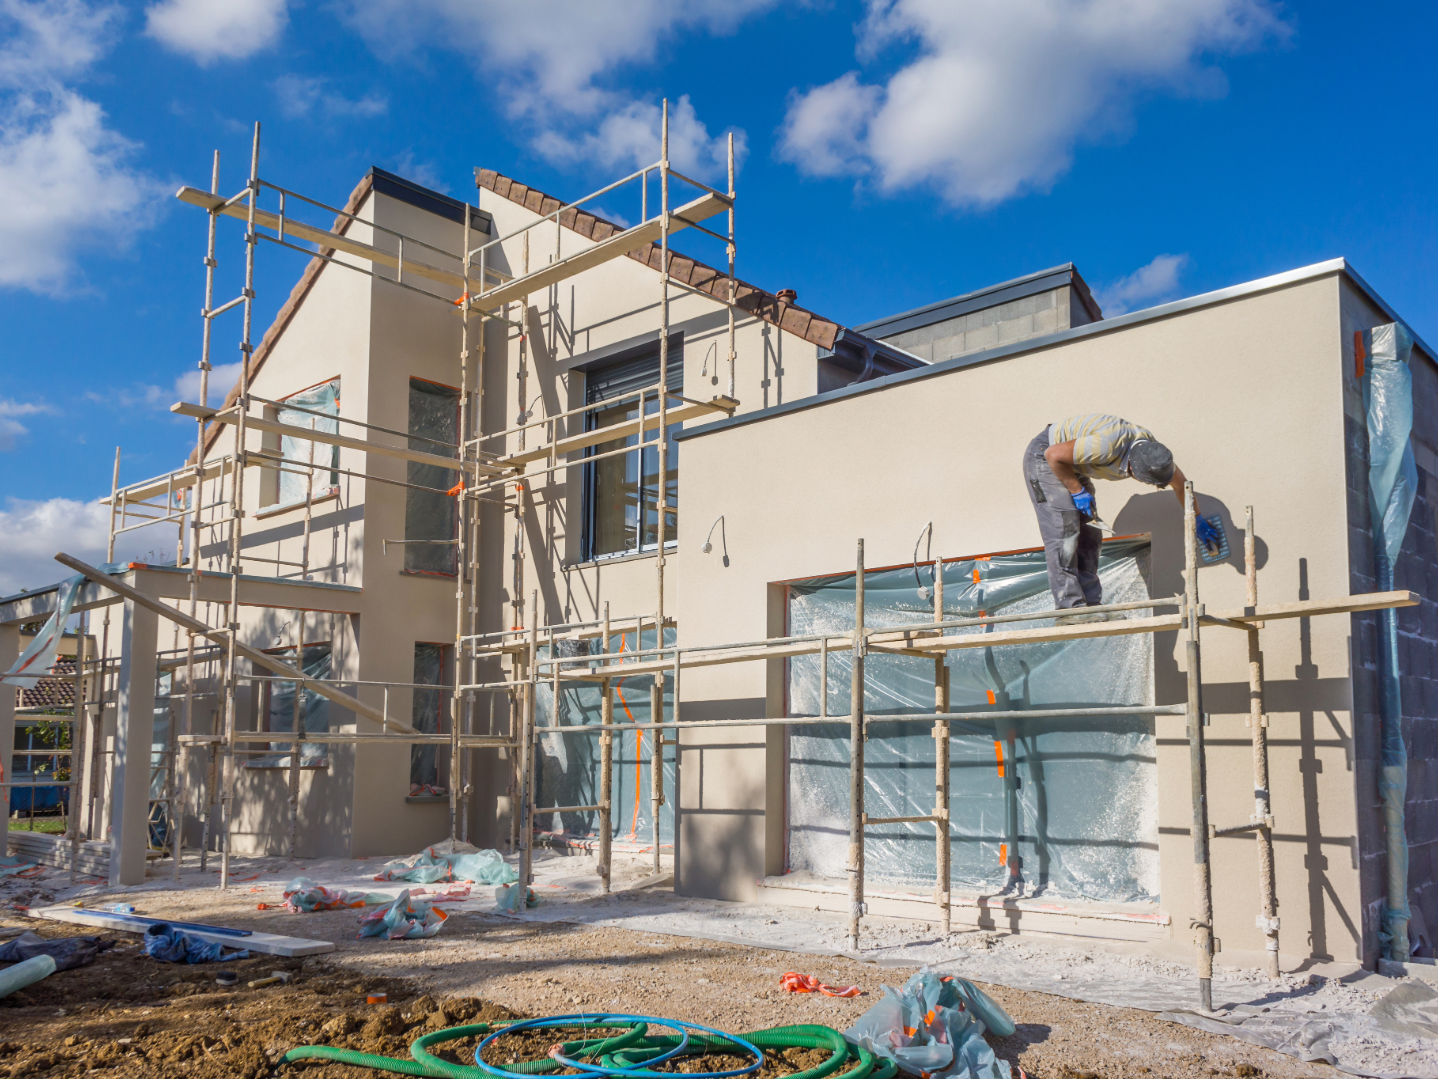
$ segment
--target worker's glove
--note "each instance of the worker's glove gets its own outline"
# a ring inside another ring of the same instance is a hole
[[[1218,530],[1209,520],[1199,515],[1196,520],[1195,532],[1199,543],[1207,550],[1210,555],[1217,555],[1221,549],[1222,539]]]
[[[1086,490],[1072,494],[1072,500],[1075,507],[1085,518],[1090,519],[1096,517],[1096,503],[1094,494]]]

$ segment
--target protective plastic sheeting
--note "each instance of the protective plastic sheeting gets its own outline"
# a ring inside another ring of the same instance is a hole
[[[1114,717],[951,723],[950,763],[952,880],[956,889],[995,892],[1010,884],[1008,866],[1016,854],[1026,894],[1117,902],[1158,901],[1157,779],[1152,718]],[[1152,635],[1135,635],[948,652],[952,712],[1152,704]],[[789,869],[845,877],[848,837],[850,655],[839,651],[828,656],[828,714],[843,717],[837,724],[791,728],[788,740]],[[866,746],[866,811],[873,817],[928,815],[935,811],[935,744],[930,720],[875,725]],[[945,618],[1048,610],[1051,601],[1042,551],[944,563]],[[937,867],[933,824],[871,826],[866,831],[866,877],[875,884],[929,890]],[[871,653],[866,659],[866,714],[875,715],[934,711],[934,661]],[[789,634],[851,633],[854,625],[854,575],[806,580],[789,586]],[[866,625],[872,629],[932,619],[934,600],[922,598],[913,568],[866,573]],[[1099,569],[1106,604],[1147,599],[1148,541],[1122,540],[1104,544]],[[820,656],[790,660],[789,715],[818,716]],[[1003,631],[1052,625],[1046,620],[1002,623]],[[995,626],[945,632],[991,633]],[[923,585],[931,587],[931,568],[922,567]]]
[[[290,681],[270,682],[268,730],[275,733],[292,733],[294,729],[296,683]],[[302,688],[298,691],[305,733],[328,733],[330,701]],[[305,646],[303,653],[303,674],[314,679],[325,680],[331,678],[332,656],[330,643]],[[302,743],[300,763],[302,767],[329,767],[328,745],[316,743]],[[283,751],[253,758],[246,765],[250,768],[288,768],[290,761],[290,745],[286,744]],[[293,662],[293,648],[279,654],[288,662]]]
[[[1412,373],[1408,363],[1413,343],[1411,333],[1399,322],[1375,327],[1365,335],[1371,362],[1363,384],[1369,442],[1369,495],[1378,588],[1381,592],[1394,588],[1394,566],[1402,545],[1417,490],[1418,478],[1410,437],[1413,421]],[[1407,757],[1402,728],[1402,710],[1396,609],[1380,611],[1381,762],[1378,788],[1383,801],[1387,866],[1387,899],[1380,933],[1387,957],[1401,961],[1409,957],[1408,853],[1405,820]]]
[[[539,729],[535,829],[577,837],[597,837],[600,822],[598,811],[558,814],[545,811],[544,806],[598,805],[600,798],[600,739],[598,734],[568,734],[544,729],[556,725],[552,682],[541,680],[536,700],[536,722]],[[655,730],[614,732],[611,839],[639,843],[653,842],[654,830],[651,797],[651,760]],[[615,724],[661,722],[672,717],[672,676],[665,675],[660,716],[651,719],[651,691],[654,675],[613,679],[613,719]],[[598,683],[561,683],[557,726],[600,724],[603,694]],[[663,747],[663,777],[667,798],[659,813],[660,845],[673,845],[674,748]],[[611,635],[610,652],[618,653],[657,646],[653,629],[646,629],[638,645],[635,631]],[[561,659],[600,653],[598,640],[561,643]],[[673,629],[666,629],[663,640],[666,645],[675,641]],[[539,653],[548,658],[547,645]],[[588,652],[577,650],[586,643]]]
[[[339,380],[335,380],[303,391],[288,398],[286,403],[297,407],[277,409],[277,419],[280,423],[328,434],[338,434]],[[316,497],[338,483],[338,473],[326,470],[338,467],[339,447],[315,442],[308,439],[281,435],[280,455],[292,461],[313,462],[317,467],[312,482],[312,492]],[[289,465],[279,473],[278,491],[279,505],[287,505],[304,501],[311,482],[307,476],[294,471],[296,466]],[[300,408],[326,413],[323,417]]]

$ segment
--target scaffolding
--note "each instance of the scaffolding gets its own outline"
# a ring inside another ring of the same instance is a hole
[[[1209,842],[1214,837],[1252,831],[1256,835],[1260,904],[1270,977],[1278,973],[1278,941],[1260,632],[1266,622],[1414,604],[1418,597],[1405,591],[1259,607],[1251,508],[1245,527],[1247,606],[1237,611],[1209,613],[1199,599],[1192,485],[1185,491],[1185,591],[1180,595],[1093,609],[1106,614],[1150,613],[1090,624],[1004,630],[1003,622],[1055,620],[1061,611],[945,619],[941,573],[937,575],[932,619],[872,630],[865,622],[863,540],[858,540],[854,630],[703,645],[665,643],[665,629],[679,629],[665,607],[670,427],[694,418],[735,412],[736,311],[733,142],[730,138],[727,191],[711,188],[671,168],[665,103],[659,160],[573,203],[557,205],[521,229],[476,245],[470,206],[465,206],[459,256],[261,179],[260,128],[256,125],[246,186],[230,197],[221,196],[216,152],[209,191],[183,187],[177,197],[209,214],[199,402],[177,404],[172,411],[197,421],[196,449],[190,464],[143,483],[120,487],[118,452],[111,498],[110,560],[117,534],[158,523],[177,527],[176,564],[189,575],[185,611],[65,554],[58,561],[174,624],[175,642],[162,661],[184,684],[164,763],[166,832],[177,878],[182,860],[189,753],[204,758],[202,868],[213,840],[220,857],[220,888],[230,884],[237,767],[242,756],[288,744],[288,854],[297,852],[302,748],[305,743],[449,747],[448,836],[466,841],[473,791],[470,751],[506,751],[510,768],[510,835],[524,885],[532,881],[536,812],[588,812],[600,815],[596,870],[604,893],[611,889],[614,732],[650,730],[652,866],[660,871],[660,809],[666,802],[662,754],[688,728],[795,727],[847,719],[849,727],[848,941],[858,949],[865,915],[865,830],[899,823],[933,825],[936,845],[935,908],[944,934],[952,930],[949,749],[953,721],[1055,720],[1083,716],[1184,716],[1189,749],[1195,877],[1194,929],[1201,1005],[1211,1006],[1213,937]],[[455,498],[455,535],[437,542],[455,546],[455,671],[448,733],[425,733],[390,714],[388,693],[420,684],[313,678],[304,672],[305,611],[296,609],[291,640],[295,663],[242,642],[239,615],[246,562],[273,563],[274,575],[304,583],[311,570],[309,539],[316,469]],[[335,432],[267,419],[263,409],[294,406],[251,392],[255,262],[261,240],[428,297],[460,319],[458,440],[413,450],[411,434],[309,409],[337,426]],[[650,448],[658,453],[654,610],[586,621],[542,624],[537,590],[527,575],[522,528],[516,528],[509,629],[480,632],[481,504],[496,504],[520,518],[535,506],[533,483],[574,467]],[[658,381],[596,402],[539,416],[527,400],[529,296],[646,245],[658,243]],[[1174,630],[1184,636],[1188,689],[1183,704],[952,712],[945,656],[950,651]],[[1246,634],[1256,804],[1246,822],[1211,824],[1205,770],[1201,628]],[[783,662],[796,656],[818,656],[825,675],[820,716],[682,719],[682,672],[721,664]],[[599,724],[544,726],[543,732],[598,736],[601,760],[599,801],[583,806],[537,806],[538,690],[580,682],[598,684],[602,701]],[[865,812],[865,742],[895,722],[930,721],[936,744],[933,813],[874,817]],[[727,308],[728,392],[704,402],[670,388],[670,301],[676,287]],[[298,475],[305,483],[302,557],[265,559],[245,547],[245,475],[254,469]],[[934,664],[933,711],[896,715],[864,713],[865,657],[874,654],[920,657]],[[520,417],[513,426],[485,431],[485,322],[501,324],[518,337]],[[724,242],[728,261],[727,297],[715,296],[672,278],[670,235],[688,227]],[[636,182],[642,191],[640,223],[565,254],[562,236],[585,204]],[[454,488],[441,490],[315,460],[316,445],[442,468],[459,476]],[[296,686],[293,724],[288,732],[242,730],[238,709],[240,686],[270,680]],[[241,314],[240,378],[232,401],[209,404],[213,324],[232,310]],[[245,221],[243,288],[224,304],[215,302],[217,231],[221,216]],[[91,756],[90,830],[93,836],[103,708],[115,692],[101,681],[94,696],[78,697],[74,741],[78,761],[87,732]],[[319,695],[378,727],[378,732],[306,732],[299,690]],[[613,698],[618,678],[650,677],[651,723],[615,723]],[[838,651],[852,654],[851,711],[846,717],[828,714],[827,662]],[[507,731],[477,733],[480,694],[507,701]],[[584,415],[632,402],[636,417],[592,430],[570,431]],[[249,448],[251,432],[309,443],[304,458]],[[223,577],[229,593],[201,618],[201,578]],[[97,657],[75,668],[110,677],[108,612]],[[326,230],[292,217],[297,205],[335,213],[335,227]],[[503,244],[519,245],[522,269],[514,276],[495,268]],[[633,628],[640,635],[637,649],[614,653],[610,635]],[[394,250],[345,235],[352,223],[370,229]],[[674,207],[671,181],[698,188],[698,197]],[[198,701],[217,704],[208,732],[198,729]],[[225,427],[233,438],[228,452],[208,455]],[[205,566],[203,534],[223,550]],[[498,677],[481,677],[482,663],[507,663]],[[650,214],[650,178],[658,180],[658,213]],[[542,240],[545,262],[531,269],[530,253]],[[663,714],[665,679],[672,679],[673,706]],[[595,453],[603,443],[631,438],[635,444]],[[564,654],[563,642],[584,642],[584,655]],[[701,224],[726,213],[724,234]],[[72,850],[79,842],[79,813],[72,813]],[[266,192],[278,199],[277,211],[260,207]],[[646,626],[655,636],[654,648],[641,647]],[[242,673],[242,660],[270,674]],[[991,630],[980,635],[948,632],[975,627]]]

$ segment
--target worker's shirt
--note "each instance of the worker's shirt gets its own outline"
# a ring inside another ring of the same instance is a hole
[[[1143,440],[1157,441],[1151,432],[1118,417],[1107,414],[1092,413],[1071,417],[1049,426],[1049,445],[1055,445],[1074,440],[1074,468],[1077,473],[1093,478],[1119,480],[1127,478],[1128,455],[1134,444]]]

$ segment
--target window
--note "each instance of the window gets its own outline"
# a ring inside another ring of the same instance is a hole
[[[606,457],[585,467],[585,558],[597,559],[657,549],[659,502],[659,455],[655,428],[645,431],[645,448],[639,448],[638,434],[595,445],[586,455],[596,457],[629,445],[635,451]],[[586,373],[586,403],[604,403],[586,414],[586,429],[592,430],[639,417],[639,391],[659,383],[658,343]],[[681,425],[669,425],[667,472],[664,497],[666,547],[677,544],[678,445],[674,438]],[[669,339],[668,389],[682,393],[682,334]],[[658,396],[651,391],[644,402],[645,416],[658,415]]]
[[[407,489],[405,523],[404,570],[410,573],[453,576],[456,572],[456,498],[443,494],[459,481],[459,472],[434,465],[408,462],[407,482],[429,490]],[[458,441],[460,392],[455,388],[412,377],[409,381],[409,449],[440,456],[455,456]],[[436,440],[448,446],[435,445]]]
[[[266,472],[261,504],[265,506],[286,506],[304,502],[308,491],[314,498],[330,493],[338,487],[339,447],[291,436],[267,434],[261,443],[268,452],[277,452],[289,462],[280,472]],[[267,417],[286,425],[332,434],[338,433],[340,381],[334,379],[283,398],[284,406],[266,408]],[[318,466],[311,481],[305,466],[312,462]]]
[[[260,708],[261,730],[273,733],[291,733],[295,730],[296,686],[293,681],[267,681],[261,683]],[[329,700],[301,687],[298,691],[298,704],[305,733],[329,732]],[[330,641],[304,645],[302,673],[312,678],[326,680],[332,676],[332,650]],[[270,743],[270,752],[247,761],[247,768],[289,768],[292,743]],[[305,742],[301,748],[300,764],[302,768],[327,768],[329,764],[328,745]],[[290,663],[294,663],[295,649],[291,646],[264,650]]]
[[[447,692],[440,688],[447,684],[449,649],[441,645],[417,641],[414,651],[413,682],[418,686],[436,686],[432,689],[414,688],[413,693],[412,724],[418,732],[429,734],[446,733],[448,728]],[[447,797],[449,778],[449,748],[434,744],[414,744],[411,748],[410,784],[409,797],[415,799]]]

